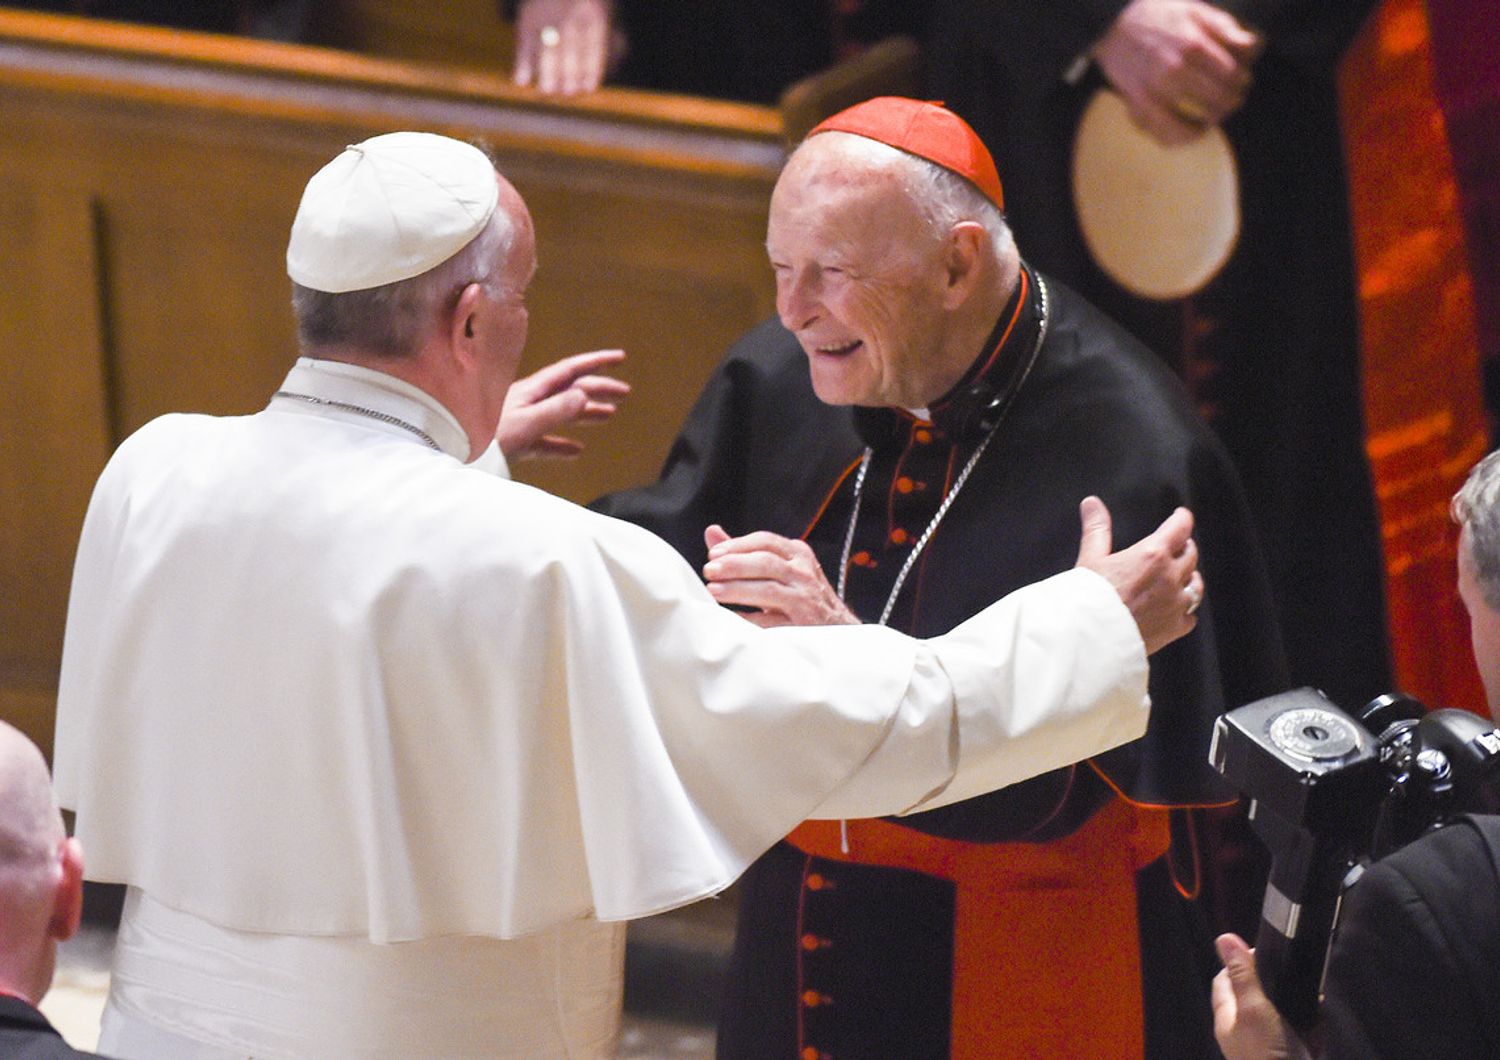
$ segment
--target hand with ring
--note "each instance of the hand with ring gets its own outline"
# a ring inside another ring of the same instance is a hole
[[[1252,66],[1264,45],[1260,36],[1226,11],[1203,0],[1130,0],[1089,52],[1112,87],[1120,94],[1136,124],[1160,143],[1169,146],[1190,142],[1207,127],[1219,124],[1242,105],[1250,87]]]
[[[549,94],[571,95],[597,89],[622,49],[613,47],[612,0],[520,0],[516,25],[516,56],[513,79],[519,85],[532,85]]]

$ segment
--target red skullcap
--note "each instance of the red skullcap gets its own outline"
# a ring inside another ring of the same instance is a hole
[[[938,103],[888,96],[875,98],[852,106],[823,121],[809,133],[809,137],[826,132],[844,132],[869,138],[926,159],[967,179],[1003,211],[1004,207],[1001,183],[991,154],[971,127],[958,116]]]

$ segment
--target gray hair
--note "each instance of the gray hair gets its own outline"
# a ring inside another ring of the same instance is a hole
[[[465,287],[477,281],[494,296],[505,294],[495,288],[495,280],[515,242],[516,224],[505,210],[497,207],[484,229],[456,254],[424,273],[400,281],[368,289],[338,293],[321,292],[292,282],[292,301],[301,348],[340,346],[392,357],[414,356]]]
[[[1455,523],[1468,530],[1469,553],[1480,589],[1487,604],[1500,611],[1500,449],[1486,456],[1473,468],[1463,485],[1452,499],[1450,510]]]
[[[989,235],[998,259],[1003,261],[1014,252],[1014,238],[1001,210],[970,181],[956,173],[927,159],[902,152],[907,189],[913,200],[927,216],[936,236],[943,237],[958,223],[972,221],[980,224]]]

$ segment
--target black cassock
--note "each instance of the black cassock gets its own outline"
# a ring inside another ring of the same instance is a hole
[[[1241,237],[1224,271],[1189,304],[1154,302],[1132,296],[1105,276],[1088,255],[1073,206],[1071,168],[1074,139],[1083,107],[1104,81],[1096,70],[1071,85],[1063,77],[1128,4],[1124,0],[934,0],[928,47],[928,91],[971,123],[995,156],[1016,241],[1040,269],[1068,283],[1166,359],[1178,364],[1191,347],[1187,375],[1241,476],[1266,553],[1294,681],[1318,686],[1350,710],[1391,687],[1380,530],[1365,442],[1355,268],[1337,84],[1338,63],[1377,0],[1213,0],[1265,36],[1247,99],[1221,127],[1232,145],[1239,173]]]
[[[1062,285],[1047,280],[1047,328],[1039,348],[1040,287],[1028,272],[969,375],[922,420],[903,410],[835,408],[818,402],[797,340],[773,320],[756,327],[730,350],[700,396],[655,485],[602,498],[595,507],[656,531],[699,567],[706,560],[703,527],[720,522],[732,536],[763,529],[808,540],[834,584],[851,515],[856,467],[866,443],[873,453],[849,554],[847,600],[865,621],[877,621],[902,563],[1010,394],[1012,398],[986,449],[899,591],[889,625],[921,637],[941,634],[1016,588],[1074,566],[1080,534],[1079,503],[1088,493],[1103,497],[1112,512],[1116,548],[1149,534],[1178,504],[1192,508],[1207,594],[1195,632],[1151,658],[1152,715],[1146,738],[1095,760],[945,808],[898,819],[901,825],[952,840],[1045,843],[1070,833],[1122,793],[1155,806],[1197,806],[1233,799],[1205,761],[1212,721],[1220,712],[1285,687],[1284,664],[1261,556],[1238,481],[1218,441],[1203,427],[1176,378],[1131,337]],[[947,1056],[955,885],[917,872],[820,860],[782,842],[747,872],[719,1051],[726,1056],[790,1056],[805,1048],[838,1056]],[[1179,898],[1164,858],[1137,874],[1148,1055],[1183,1057],[1212,1053],[1207,987],[1215,965],[1199,911]],[[1190,886],[1195,854],[1174,839],[1175,876]],[[838,884],[809,895],[807,880]]]

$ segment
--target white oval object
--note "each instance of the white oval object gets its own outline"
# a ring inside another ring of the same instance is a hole
[[[1073,162],[1073,194],[1080,227],[1093,260],[1117,283],[1138,296],[1161,300],[1179,299],[1202,289],[1221,269],[1234,249],[1240,229],[1237,168],[1231,146],[1221,129],[1213,126],[1188,144],[1171,147],[1162,145],[1133,123],[1123,100],[1110,89],[1101,89],[1086,107],[1075,139]]]

